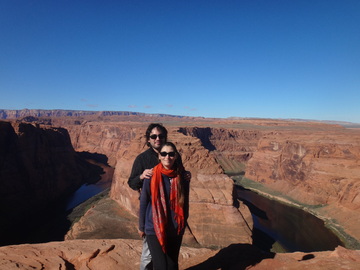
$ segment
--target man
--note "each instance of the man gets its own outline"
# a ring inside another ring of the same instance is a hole
[[[159,163],[159,159],[158,154],[161,147],[167,140],[167,132],[166,128],[162,125],[158,123],[153,123],[148,126],[145,135],[148,147],[150,148],[145,151],[137,156],[133,164],[131,174],[128,180],[128,183],[131,188],[140,192],[143,182],[144,178],[150,178],[153,173],[153,168]],[[140,270],[152,269],[151,260],[151,255],[147,244],[146,237],[144,237],[143,242],[143,246],[142,253],[141,257]]]
[[[129,186],[133,189],[138,191],[142,188],[143,180],[152,176],[152,168],[159,163],[159,159],[158,154],[159,154],[159,150],[164,143],[167,142],[167,131],[165,127],[160,124],[156,123],[151,123],[148,127],[145,134],[147,145],[149,149],[138,155],[134,161],[130,177],[129,176],[128,182]]]

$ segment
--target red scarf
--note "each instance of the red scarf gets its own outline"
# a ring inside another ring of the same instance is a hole
[[[154,228],[156,234],[160,244],[165,254],[166,251],[166,233],[167,217],[171,214],[167,211],[165,198],[164,187],[162,179],[162,174],[167,176],[173,178],[170,189],[170,205],[171,209],[175,212],[175,219],[178,225],[178,235],[184,227],[184,213],[183,208],[179,205],[178,188],[178,181],[180,181],[176,171],[170,170],[165,169],[160,162],[158,165],[154,167],[153,174],[150,184],[150,189],[152,197],[152,209]]]

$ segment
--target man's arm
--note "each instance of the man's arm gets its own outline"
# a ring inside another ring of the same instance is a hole
[[[141,189],[142,185],[142,181],[140,177],[140,176],[143,172],[143,167],[140,156],[137,156],[133,164],[133,165],[130,176],[128,180],[128,184],[132,189],[137,190]]]
[[[144,236],[145,228],[146,211],[147,207],[150,202],[150,180],[148,179],[144,179],[143,189],[142,189],[140,198],[140,202],[139,221],[139,226],[140,236]]]

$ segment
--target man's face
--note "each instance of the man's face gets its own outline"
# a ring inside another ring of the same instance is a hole
[[[150,137],[148,141],[153,149],[158,150],[162,147],[161,146],[165,143],[164,133],[163,135],[160,130],[158,128],[154,128],[150,133]]]

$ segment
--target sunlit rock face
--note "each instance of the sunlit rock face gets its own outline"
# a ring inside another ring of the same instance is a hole
[[[329,126],[319,130],[306,129],[295,131],[285,131],[269,134],[259,140],[257,150],[247,164],[245,176],[287,196],[303,204],[317,206],[322,206],[315,210],[318,215],[336,219],[345,228],[346,232],[356,238],[360,240],[360,229],[358,225],[360,220],[360,130],[352,130]]]
[[[87,181],[96,181],[100,172],[97,166],[89,164],[79,156],[73,149],[68,132],[62,128],[46,127],[18,122],[14,123],[0,121],[0,211],[1,215],[0,236],[2,244],[14,241],[21,237],[23,230],[31,225],[50,204],[58,201],[64,196],[72,192]]]

